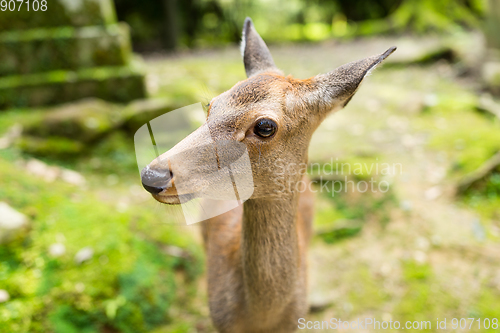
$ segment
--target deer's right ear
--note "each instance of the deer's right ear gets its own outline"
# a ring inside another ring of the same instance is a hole
[[[304,87],[306,91],[302,93],[309,105],[318,111],[327,112],[337,107],[343,107],[348,103],[355,93],[363,80],[372,70],[396,50],[396,47],[391,47],[385,52],[381,54],[343,65],[328,73],[318,75],[308,80]]]
[[[259,73],[271,71],[274,72],[280,72],[275,65],[270,52],[264,41],[257,32],[254,27],[251,19],[248,16],[245,20],[242,34],[241,51],[247,76],[250,77]]]

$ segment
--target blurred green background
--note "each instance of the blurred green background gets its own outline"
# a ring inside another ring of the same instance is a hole
[[[383,52],[394,44],[399,49],[367,79],[346,109],[326,119],[314,136],[309,153],[311,163],[366,163],[362,172],[346,176],[355,183],[371,179],[390,182],[389,192],[317,193],[316,200],[315,234],[310,251],[310,320],[373,318],[380,320],[431,321],[434,332],[436,318],[500,318],[500,39],[500,0],[257,0],[171,0],[140,2],[131,0],[56,0],[46,3],[45,11],[34,9],[33,1],[13,11],[9,1],[0,1],[0,332],[213,332],[207,305],[203,254],[198,227],[179,224],[179,211],[158,204],[141,188],[133,142],[134,131],[152,118],[185,105],[208,101],[246,77],[238,47],[244,17],[251,16],[258,31],[268,43],[277,65],[286,73],[303,78],[330,71],[341,64]],[[382,174],[370,165],[399,164],[402,171],[392,175]],[[472,326],[471,332],[499,331]],[[310,169],[311,178],[329,177]]]

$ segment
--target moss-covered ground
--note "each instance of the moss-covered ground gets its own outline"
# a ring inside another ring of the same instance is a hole
[[[307,321],[338,319],[351,321],[369,317],[381,321],[430,321],[435,332],[437,318],[447,318],[450,332],[452,318],[500,318],[500,203],[498,174],[493,174],[487,182],[487,188],[458,197],[453,194],[456,181],[478,167],[500,149],[500,121],[477,110],[478,97],[481,92],[474,77],[461,75],[464,65],[440,60],[431,64],[381,67],[368,77],[346,109],[328,118],[318,130],[311,143],[310,162],[322,164],[331,162],[363,164],[361,172],[344,174],[334,179],[345,186],[346,182],[385,181],[390,185],[386,192],[353,190],[336,194],[317,187],[315,228],[317,232],[309,253],[310,299],[317,311],[307,314]],[[51,183],[30,173],[25,162],[34,156],[13,147],[0,151],[0,198],[30,217],[33,226],[26,239],[0,247],[0,288],[9,291],[11,300],[0,305],[0,326],[10,332],[211,332],[203,273],[203,254],[197,227],[179,226],[175,213],[154,202],[140,187],[133,145],[133,133],[121,129],[105,136],[80,155],[35,155],[46,163],[79,171],[86,179],[86,185],[78,187],[57,179]],[[245,77],[237,48],[175,55],[146,57],[148,90],[153,97],[165,97],[172,101],[172,108],[209,100]],[[274,46],[275,61],[284,71],[303,78],[327,71],[345,62],[381,52],[399,40],[371,40],[342,44]],[[0,115],[0,135],[15,123],[28,124],[42,118],[47,109],[3,111]],[[74,261],[75,254],[84,247],[93,248],[92,258],[80,264]],[[66,252],[59,256],[51,255],[49,249],[55,243],[64,244]],[[391,175],[380,172],[384,163],[398,166]],[[309,171],[312,180],[320,176],[312,167]],[[496,331],[472,328],[470,332]]]

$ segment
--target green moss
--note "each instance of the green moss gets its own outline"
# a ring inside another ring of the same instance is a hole
[[[128,101],[145,97],[144,75],[139,65],[135,64],[131,66],[113,67],[104,67],[84,69],[75,72],[69,71],[55,71],[44,73],[21,76],[12,76],[0,78],[0,109],[5,108],[34,106],[58,104],[88,97],[95,97],[110,101],[123,103]]]
[[[500,121],[493,117],[488,117],[483,113],[477,111],[478,96],[455,84],[444,82],[435,90],[439,92],[436,104],[425,109],[424,113],[413,121],[414,128],[428,136],[427,147],[440,154],[451,162],[447,178],[456,183],[466,175],[476,170],[500,150]],[[500,212],[498,208],[499,188],[497,177],[495,172],[469,192],[463,198],[463,203],[472,208],[486,220],[495,219],[499,216]]]
[[[28,126],[41,120],[44,114],[43,110],[35,109],[9,109],[11,110],[0,111],[0,136],[4,135],[5,132],[15,124],[21,124],[24,128],[24,126]]]
[[[137,172],[138,168],[134,148],[133,137],[123,132],[115,132],[101,141],[89,150],[88,155],[82,157],[82,160],[87,160],[92,157],[99,159],[98,171],[106,174],[113,173],[122,174],[126,173]],[[118,171],[116,165],[120,166]]]
[[[388,295],[384,292],[375,276],[372,274],[367,266],[361,265],[356,270],[352,272],[348,278],[354,283],[350,286],[350,290],[348,294],[349,302],[354,305],[354,311],[360,311],[362,307],[363,311],[377,310],[384,301],[388,299]]]
[[[491,325],[489,329],[485,329],[483,325],[481,326],[482,328],[481,332],[497,332],[500,328],[500,319],[498,314],[500,313],[500,304],[497,300],[500,298],[500,294],[497,289],[489,288],[484,288],[480,293],[476,302],[476,306],[470,311],[474,313],[474,317],[483,319],[485,318],[489,318],[491,324],[493,324],[492,320],[497,317],[498,326]],[[484,325],[484,319],[482,323]]]
[[[434,270],[431,265],[424,263],[419,263],[412,261],[403,261],[402,264],[404,283],[404,292],[398,302],[394,307],[393,315],[402,323],[409,321],[430,321],[434,332],[436,329],[435,317],[445,318],[447,315],[456,316],[458,300],[445,289],[439,286],[440,281],[434,274]],[[417,332],[419,330],[408,330]]]
[[[411,261],[403,262],[403,272],[405,280],[412,282],[419,281],[424,281],[432,277],[432,270],[429,265],[419,264],[415,262]]]
[[[201,273],[201,251],[181,229],[166,225],[154,225],[158,214],[140,206],[129,207],[127,212],[120,213],[111,205],[101,200],[88,190],[79,189],[79,198],[74,198],[75,187],[58,181],[47,183],[24,172],[6,159],[0,158],[0,178],[12,180],[0,187],[0,199],[33,218],[33,228],[27,241],[0,248],[0,284],[9,290],[12,299],[0,308],[0,325],[10,332],[99,332],[105,330],[119,330],[123,332],[146,332],[170,322],[168,311],[178,300],[174,271],[191,267],[188,276],[194,279]],[[78,266],[73,258],[78,250],[87,246],[93,249],[94,257]],[[188,253],[189,257],[172,257],[164,254],[162,247],[167,244],[178,246]],[[51,257],[48,253],[49,245],[60,241],[66,245],[66,253],[59,257]],[[132,221],[136,227],[131,228]]]
[[[80,141],[81,142],[89,142],[120,126],[123,122],[122,115],[118,106],[96,99],[88,99],[78,102],[64,105],[60,107],[47,112],[42,119],[25,127],[24,132],[29,135],[35,135],[39,137],[58,136]]]
[[[106,27],[96,26],[80,28],[66,27],[47,29],[40,29],[24,31],[11,31],[0,34],[0,76],[27,74],[57,70],[76,70],[82,68],[126,65],[130,59],[130,44],[128,26],[124,24],[115,24]],[[35,53],[38,57],[32,57]]]
[[[362,224],[358,223],[353,223],[353,225],[338,226],[334,230],[327,232],[321,234],[321,238],[328,244],[332,244],[344,239],[355,236],[362,230]]]
[[[61,83],[71,83],[76,81],[95,80],[104,80],[112,78],[126,77],[142,72],[142,66],[140,61],[136,60],[130,66],[110,67],[101,67],[82,69],[75,72],[60,70],[29,75],[17,75],[0,78],[0,89],[25,87],[26,86],[37,86],[42,84]]]
[[[85,147],[84,147],[83,143],[62,137],[50,137],[44,138],[29,136],[22,136],[16,143],[17,147],[27,153],[39,156],[47,156],[54,155],[58,156],[72,154],[79,154],[83,152]]]
[[[358,180],[348,179],[349,185],[343,180],[335,180],[335,185],[333,185],[332,180],[327,180],[319,181],[313,189],[318,192],[316,196],[316,207],[314,225],[316,230],[324,241],[331,244],[350,237],[356,236],[362,229],[365,222],[371,220],[377,220],[384,228],[390,219],[389,213],[396,204],[396,197],[394,192],[391,187],[384,193],[378,190],[377,185],[381,178],[376,176],[373,170],[374,192],[369,187],[367,191],[361,192],[357,190]],[[371,186],[368,179],[358,179],[363,182],[360,188],[364,188],[366,183]],[[311,174],[314,174],[314,170],[310,170]],[[327,187],[322,187],[323,183]]]
[[[343,181],[339,181],[335,184],[335,188],[339,191],[341,185],[343,190],[337,193],[333,191],[323,192],[320,195],[328,199],[333,208],[340,212],[340,216],[348,220],[365,220],[373,213],[377,212],[382,213],[388,209],[395,201],[395,195],[390,189],[386,192],[375,192],[368,191],[364,192],[360,192],[356,190],[357,183],[351,180],[352,183],[347,184]],[[329,186],[331,189],[331,181],[328,181]],[[321,182],[317,187],[319,190]]]
[[[340,220],[344,218],[341,211],[334,208],[330,200],[324,196],[316,196],[315,203],[314,226],[319,227],[332,225],[335,221]]]
[[[488,118],[474,110],[469,103],[464,103],[462,109],[459,106],[460,102],[468,99],[467,94],[457,94],[457,101],[450,102],[450,107],[438,106],[418,121],[418,128],[433,128],[439,123],[447,123],[446,127],[430,131],[429,147],[436,150],[446,152],[452,161],[449,177],[455,181],[459,181],[464,176],[476,170],[500,150],[500,122],[495,119]],[[500,188],[497,173],[493,173],[473,189],[469,190],[463,199],[465,204],[473,208],[486,219],[497,218],[500,213],[499,208]],[[447,99],[442,99],[445,104]],[[450,109],[454,110],[453,114]]]
[[[129,133],[133,134],[142,126],[155,118],[174,110],[186,106],[177,103],[179,102],[173,98],[164,97],[162,98],[151,98],[132,102],[124,108],[123,112],[125,120],[124,127]],[[188,123],[184,123],[180,125],[189,126],[190,124]]]
[[[500,217],[500,196],[498,193],[498,183],[491,183],[487,181],[486,183],[489,188],[494,186],[494,190],[490,192],[484,192],[483,190],[471,191],[465,195],[462,199],[464,204],[469,207],[474,209],[484,220],[487,225],[491,225],[491,221],[497,221]],[[498,236],[494,237],[495,240]]]
[[[115,23],[116,19],[114,11],[114,6],[111,0],[74,0],[70,1],[56,0],[44,1],[47,5],[45,12],[40,7],[37,11],[37,5],[42,5],[42,0],[26,2],[19,9],[19,3],[16,2],[16,10],[12,11],[8,10],[2,12],[2,19],[0,22],[0,31],[17,30],[21,30],[46,27],[71,26],[80,26],[102,25]],[[29,11],[27,8],[28,3],[31,6]]]
[[[476,169],[492,156],[496,151],[500,150],[500,123],[497,121],[492,121],[478,113],[469,110],[458,110],[452,113],[448,113],[449,109],[442,108],[447,111],[440,112],[437,109],[427,116],[419,120],[419,127],[424,128],[432,128],[443,119],[450,125],[431,132],[431,136],[429,142],[429,146],[434,149],[448,152],[455,161],[453,172],[456,175],[464,175]]]

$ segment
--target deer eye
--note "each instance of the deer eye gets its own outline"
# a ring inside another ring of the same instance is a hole
[[[273,120],[267,119],[260,119],[256,124],[254,127],[254,133],[259,136],[263,138],[268,138],[274,135],[277,129],[277,125]]]

